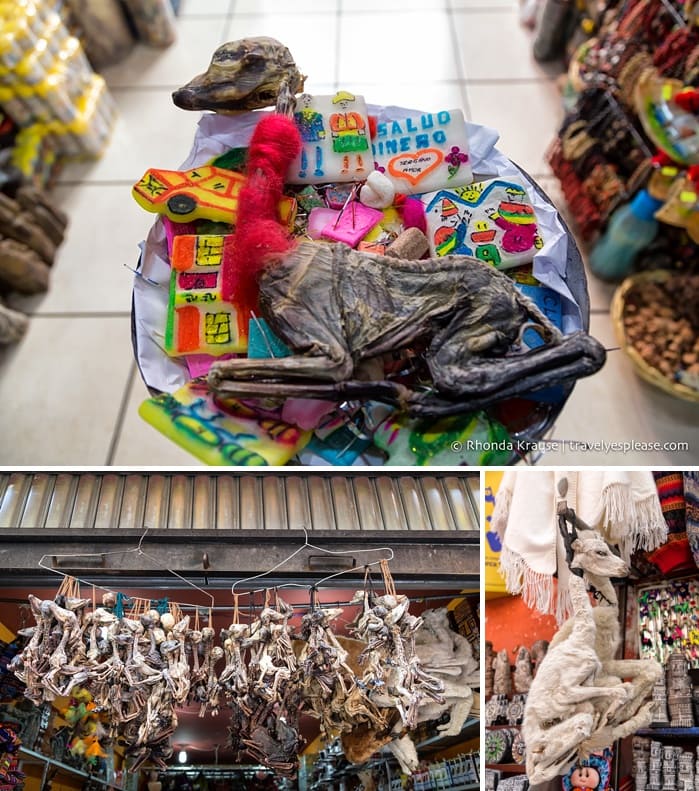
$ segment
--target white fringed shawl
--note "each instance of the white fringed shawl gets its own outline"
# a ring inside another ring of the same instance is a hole
[[[634,549],[652,550],[666,541],[667,531],[652,473],[644,471],[630,472],[612,468],[604,470],[555,471],[512,469],[505,472],[496,496],[492,526],[501,538],[500,569],[509,592],[522,595],[526,605],[542,612],[555,614],[559,624],[570,614],[570,603],[567,593],[567,569],[562,539],[559,535],[556,516],[558,481],[564,477],[568,480],[567,503],[585,523],[600,530],[609,543],[617,545],[624,560],[628,562]],[[558,594],[554,595],[553,574],[559,574]]]

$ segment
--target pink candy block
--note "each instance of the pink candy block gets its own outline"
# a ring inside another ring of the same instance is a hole
[[[343,242],[353,247],[376,225],[383,219],[383,211],[365,206],[358,202],[352,202],[346,206],[339,221],[334,221],[322,230],[321,237],[328,239]]]
[[[336,407],[336,403],[317,399],[288,398],[283,405],[281,414],[281,418],[284,422],[295,425],[303,430],[311,430],[316,428],[324,417],[332,412]]]
[[[217,357],[205,354],[190,354],[184,359],[187,366],[191,379],[206,375],[214,362],[222,360],[231,359],[238,355],[228,354]]]
[[[339,215],[339,211],[329,208],[315,207],[309,212],[307,231],[308,235],[313,239],[317,239],[321,238],[322,233],[325,227],[329,224],[333,224]]]
[[[168,254],[169,256],[172,252],[173,242],[175,236],[185,234],[196,235],[196,224],[192,222],[188,223],[174,223],[168,217],[163,217],[162,220],[166,235]]]

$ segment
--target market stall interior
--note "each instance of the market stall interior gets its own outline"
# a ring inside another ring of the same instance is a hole
[[[697,549],[699,475],[695,472],[561,471],[528,475],[486,474],[486,489],[489,551],[486,555],[486,787],[491,788],[594,788],[688,788],[696,783],[699,736],[696,633]]]
[[[455,789],[479,787],[479,582],[478,476],[349,476],[297,475],[53,474],[12,473],[0,475],[0,521],[6,576],[0,595],[2,634],[2,721],[12,737],[3,779],[27,775],[25,789],[44,789],[48,780],[67,788],[117,785],[134,791],[152,781],[174,790],[195,782],[239,788],[330,789],[390,789],[410,777],[416,787],[449,776]]]
[[[590,454],[581,443],[590,439],[687,441],[688,407],[638,385],[622,355],[614,351],[603,370],[580,383],[563,409],[574,380],[600,369],[606,348],[614,348],[602,290],[593,286],[590,332],[587,288],[577,246],[539,186],[563,207],[543,149],[561,120],[553,69],[534,61],[531,34],[519,24],[516,3],[477,4],[463,0],[429,4],[333,2],[311,8],[307,3],[181,2],[178,19],[162,11],[167,2],[127,3],[131,28],[116,0],[94,7],[76,0],[65,5],[53,46],[40,49],[55,10],[38,1],[12,38],[2,106],[19,128],[20,153],[11,161],[44,186],[56,183],[50,203],[71,215],[65,238],[49,271],[66,220],[59,211],[25,217],[23,228],[38,227],[52,242],[46,250],[23,234],[31,277],[14,279],[8,304],[26,335],[3,352],[0,396],[10,405],[1,418],[8,441],[0,452],[7,463],[76,463],[71,437],[82,439],[81,463],[252,463],[487,463],[512,461],[545,432],[567,443],[562,453]],[[276,211],[291,231],[332,240],[333,244],[303,242],[282,268],[291,278],[311,265],[319,278],[306,278],[294,292],[306,313],[285,315],[279,307],[294,280],[266,277],[259,307],[247,272],[239,267],[261,264],[256,234],[264,230],[264,249],[280,253],[290,244]],[[301,152],[256,140],[243,162],[251,133],[250,109],[274,107],[281,93],[278,117],[271,116],[271,141],[305,137]],[[375,27],[392,31],[368,64],[356,54],[367,14]],[[469,41],[500,39],[511,55],[490,66],[470,54]],[[143,209],[165,214],[149,238],[131,296],[137,244],[152,223]],[[53,383],[50,404],[22,373],[32,366]],[[418,60],[396,49],[418,28],[426,31]],[[278,123],[290,104],[286,93],[300,95],[296,128]],[[380,288],[370,263],[401,272]],[[270,415],[248,410],[252,395],[278,407]],[[52,160],[100,153],[99,160],[71,162],[56,172]],[[524,440],[514,451],[495,444],[509,435]],[[340,115],[358,126],[333,137]],[[39,201],[19,190],[11,197],[20,207]],[[329,281],[343,299],[325,303]],[[140,415],[170,438],[166,441],[141,423]],[[514,341],[530,353],[504,356]],[[452,280],[470,285],[449,299]],[[424,295],[418,307],[408,298],[414,287]],[[345,163],[368,173],[347,177]],[[52,355],[56,341],[71,354]],[[163,391],[173,400],[147,400]],[[133,187],[140,209],[125,195]],[[247,398],[242,411],[229,399]],[[234,117],[208,110],[243,111]],[[488,322],[465,320],[482,312]]]

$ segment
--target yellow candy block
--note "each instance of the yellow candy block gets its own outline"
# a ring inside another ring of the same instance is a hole
[[[132,190],[132,195],[139,205],[147,211],[166,215],[173,222],[188,222],[199,219],[235,224],[237,220],[239,194],[245,179],[243,174],[208,165],[185,171],[173,171],[150,168]],[[296,212],[296,200],[290,197],[283,197],[279,205],[280,221],[292,228]]]
[[[172,395],[164,394],[147,400],[140,405],[139,414],[148,423],[174,442],[207,464],[215,466],[281,466],[289,462],[310,440],[312,433],[286,423],[261,416],[234,399],[221,399],[212,394],[203,380],[193,380]]]
[[[171,258],[172,269],[165,340],[165,351],[174,357],[189,354],[207,354],[216,356],[247,351],[248,325],[234,305],[221,298],[221,269],[225,259],[230,253],[233,235],[194,235],[182,234],[174,237]]]
[[[371,243],[377,241],[383,236],[387,234],[397,236],[402,229],[401,217],[397,209],[393,207],[389,207],[383,210],[383,219],[369,231],[362,241]]]

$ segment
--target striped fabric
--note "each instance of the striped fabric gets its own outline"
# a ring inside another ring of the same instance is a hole
[[[647,554],[647,560],[656,565],[664,574],[684,568],[692,568],[694,561],[685,525],[686,516],[683,473],[663,471],[653,473],[664,517],[668,526],[668,535],[667,542],[652,552]]]
[[[683,474],[679,472],[663,472],[653,472],[661,505],[668,527],[669,533],[684,532],[685,528],[685,503],[683,483]]]
[[[699,471],[691,471],[683,473],[684,494],[686,506],[686,526],[687,534],[694,559],[696,565],[699,566]]]

